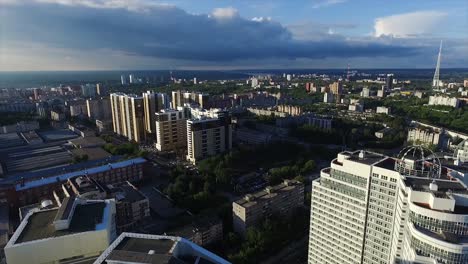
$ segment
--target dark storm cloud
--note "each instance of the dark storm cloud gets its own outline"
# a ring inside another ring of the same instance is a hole
[[[2,25],[2,38],[8,41],[41,43],[52,47],[82,50],[95,50],[99,49],[114,50],[141,56],[198,61],[228,61],[248,59],[267,59],[274,58],[283,59],[345,57],[402,57],[416,54],[416,49],[409,46],[384,44],[373,41],[353,41],[337,36],[332,35],[315,41],[295,39],[290,31],[279,23],[266,19],[248,20],[241,17],[231,10],[216,12],[212,15],[198,15],[190,14],[178,8],[169,6],[152,6],[144,10],[132,11],[122,8],[96,8],[55,4],[30,4],[5,6],[0,21]]]

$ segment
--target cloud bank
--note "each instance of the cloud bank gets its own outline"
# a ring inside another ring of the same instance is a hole
[[[375,32],[375,36],[379,37],[382,36],[405,37],[418,37],[430,35],[435,31],[438,30],[437,25],[447,17],[448,13],[437,11],[421,11],[415,12],[393,15],[376,19],[374,27]]]
[[[294,38],[290,30],[281,24],[270,19],[259,18],[249,19],[242,18],[235,8],[219,8],[207,15],[195,15],[173,6],[138,0],[131,1],[117,0],[106,1],[100,0],[37,0],[26,4],[6,5],[1,19],[2,27],[2,35],[6,41],[40,43],[50,47],[83,50],[97,50],[104,49],[117,51],[130,55],[171,59],[209,61],[227,61],[249,59],[268,59],[273,58],[288,59],[309,58],[386,56],[390,57],[407,56],[417,52],[413,47],[380,43],[375,41],[352,41],[339,36],[328,36],[315,41]]]
[[[349,37],[341,34],[355,28],[354,24],[322,24],[317,22],[307,21],[284,25],[269,17],[244,18],[234,7],[216,8],[206,14],[192,14],[175,6],[149,0],[0,0],[0,65],[0,70],[21,69],[21,65],[28,69],[83,69],[168,68],[173,67],[248,67],[252,65],[256,68],[287,67],[334,67],[352,62],[365,66],[390,67],[399,65],[418,67],[432,65],[440,39],[431,38],[429,34],[439,19],[443,19],[446,13],[430,11],[409,13],[379,18],[375,22],[373,35]],[[444,54],[444,58],[449,58],[458,65],[464,65],[468,58],[458,55],[466,51],[466,41],[445,41],[457,55]],[[343,2],[333,0],[314,2],[323,6]]]

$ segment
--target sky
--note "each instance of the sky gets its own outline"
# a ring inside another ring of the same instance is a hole
[[[162,0],[0,0],[0,71],[83,70],[189,69],[204,70],[308,68],[346,68],[348,64],[352,68],[433,68],[436,62],[440,41],[443,40],[442,67],[468,67],[468,0],[391,0]]]

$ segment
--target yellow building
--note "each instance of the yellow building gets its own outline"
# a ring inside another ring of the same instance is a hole
[[[157,150],[162,151],[174,150],[186,146],[187,142],[186,133],[186,116],[184,111],[182,110],[165,109],[160,112],[155,114],[156,142],[156,146]]]
[[[133,141],[138,143],[145,140],[145,128],[143,98],[136,95],[129,95],[121,93],[114,93],[110,95],[111,101],[113,128],[115,133],[128,138],[129,141]]]

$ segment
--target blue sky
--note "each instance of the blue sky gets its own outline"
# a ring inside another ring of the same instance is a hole
[[[344,68],[349,63],[352,68],[430,68],[434,65],[440,40],[444,40],[442,67],[468,67],[468,4],[466,0],[434,1],[429,0],[395,1],[362,0],[185,0],[0,0],[0,71],[31,70],[93,70],[122,69],[230,69],[253,68]]]

